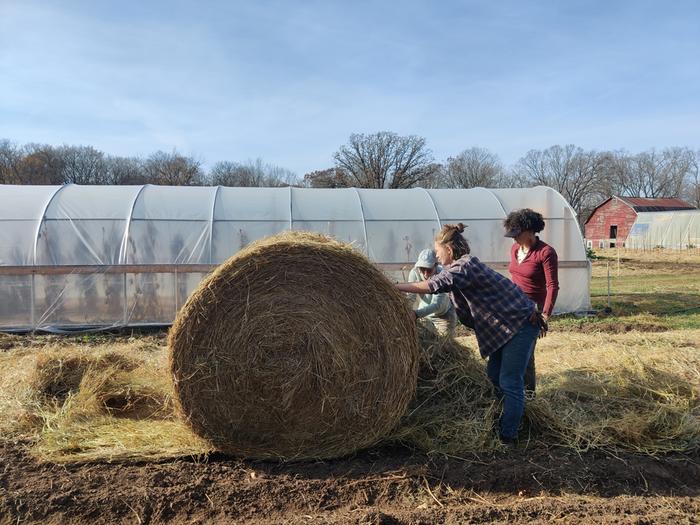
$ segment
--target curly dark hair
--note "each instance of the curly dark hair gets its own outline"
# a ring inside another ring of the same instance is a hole
[[[542,215],[529,208],[525,208],[509,213],[503,223],[505,230],[510,230],[531,231],[535,233],[541,232],[545,228],[545,223]]]

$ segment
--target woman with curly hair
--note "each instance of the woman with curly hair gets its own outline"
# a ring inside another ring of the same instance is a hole
[[[559,289],[558,276],[558,257],[556,252],[551,246],[540,240],[537,234],[544,229],[545,223],[541,214],[528,208],[512,211],[504,221],[505,236],[513,238],[514,242],[511,248],[511,260],[508,268],[514,283],[531,299],[535,302],[545,321],[549,319],[555,304]],[[528,396],[534,396],[536,385],[534,346],[532,354],[525,376],[525,388]]]
[[[444,225],[436,237],[434,246],[438,259],[445,269],[422,282],[396,284],[398,290],[406,293],[432,294],[449,292],[458,318],[462,324],[474,329],[482,358],[488,358],[487,373],[495,387],[498,396],[504,400],[504,407],[500,422],[500,438],[505,443],[512,443],[516,440],[525,405],[524,376],[540,327],[535,305],[513,282],[487,266],[476,257],[469,255],[470,251],[467,241],[463,236],[464,225],[460,223],[456,225]]]

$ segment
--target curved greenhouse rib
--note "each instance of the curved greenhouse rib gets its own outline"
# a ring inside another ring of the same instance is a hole
[[[478,189],[483,190],[490,194],[496,201],[503,212],[505,218],[506,216],[507,218],[508,213],[505,209],[502,203],[496,194],[491,190],[487,188],[479,187],[475,189]]]
[[[40,230],[45,218],[48,209],[51,204],[56,196],[65,188],[74,184],[70,183],[68,184],[59,186],[56,190],[47,201],[43,209],[38,221],[36,228],[34,237],[33,258],[33,265],[36,266],[37,264],[37,258],[38,242]]]
[[[572,219],[577,220],[577,214],[573,208],[569,203],[568,200],[563,197],[559,191],[549,186],[539,185],[532,189],[541,188],[552,192],[559,197],[559,202],[564,204],[565,208],[569,210]],[[552,219],[554,217],[545,217],[548,219]]]
[[[365,253],[368,258],[369,256],[369,250],[367,233],[365,217],[362,201],[359,192],[360,191],[356,187],[350,188],[354,190],[357,197],[358,202],[360,210],[360,215],[362,219],[363,233],[365,245]]]
[[[38,242],[41,226],[43,223],[48,209],[50,205],[59,192],[68,186],[73,184],[60,185],[52,194],[44,206],[38,220],[34,234],[34,241],[32,259],[33,257],[33,265],[37,266],[37,260]],[[31,282],[31,293],[30,316],[30,324],[32,329],[36,329],[37,325],[36,318],[36,302],[35,275],[32,273]]]
[[[672,225],[674,217],[672,214],[670,220],[668,220],[668,225],[664,231],[664,232],[661,238],[661,244],[664,245],[666,244],[668,239],[668,235]]]
[[[127,257],[128,255],[127,250],[130,228],[135,207],[139,197],[145,188],[151,184],[144,184],[136,193],[129,209],[129,213],[127,217],[119,255],[119,264],[128,264]]]
[[[212,206],[210,219],[209,238],[209,263],[214,265],[213,258],[213,232],[216,202],[219,191],[221,187],[219,184],[215,189],[212,202]]]
[[[438,222],[438,225],[441,230],[442,226],[442,223],[434,200],[431,195],[429,191],[424,188],[416,188],[422,190],[428,197],[430,201],[435,212],[436,218]]]
[[[685,236],[687,248],[690,248],[691,245],[690,240],[691,228],[694,224],[696,222],[696,218],[700,215],[694,214],[690,214],[687,227],[684,234]]]

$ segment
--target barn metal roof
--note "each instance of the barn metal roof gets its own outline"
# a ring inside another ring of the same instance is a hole
[[[632,207],[637,212],[671,211],[678,210],[691,210],[696,208],[682,199],[674,198],[655,198],[627,197],[619,196],[618,198]]]

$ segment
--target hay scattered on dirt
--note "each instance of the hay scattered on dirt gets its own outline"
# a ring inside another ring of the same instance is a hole
[[[30,443],[34,455],[48,461],[65,461],[151,459],[204,454],[210,447],[175,417],[171,383],[166,368],[166,354],[163,348],[157,353],[140,351],[139,344],[113,349],[79,347],[49,348],[39,352],[18,349],[15,355],[3,354],[4,367],[11,363],[15,374],[0,374],[0,386],[4,388],[0,396],[0,435]]]
[[[650,341],[659,341],[660,335],[648,340],[642,334],[626,334],[628,348],[601,343],[597,352],[591,346],[591,336],[578,336],[581,347],[566,348],[571,354],[563,365],[553,352],[538,364],[539,385],[537,399],[528,401],[520,440],[570,448],[579,451],[593,449],[634,451],[651,455],[700,450],[700,362],[695,344],[689,340],[664,339],[659,356],[643,353]],[[417,396],[392,438],[423,451],[456,454],[463,452],[488,450],[498,446],[495,429],[500,409],[485,373],[485,362],[478,358],[474,350],[455,341],[436,338],[422,331],[422,349]]]
[[[38,356],[34,373],[32,379],[32,388],[39,394],[47,398],[65,399],[69,394],[77,392],[85,374],[89,370],[94,374],[106,370],[118,370],[128,372],[133,370],[139,366],[138,362],[122,354],[111,352],[95,356],[83,353],[72,353],[59,350],[43,353]]]
[[[556,446],[579,450],[632,451],[650,455],[700,451],[700,329],[659,333],[620,333],[613,338],[581,333],[553,333],[538,343],[538,398],[528,403],[521,439],[530,446]],[[92,372],[85,372],[77,390],[56,401],[35,390],[36,365],[46,366],[47,358],[42,356],[55,353],[58,348],[20,348],[0,353],[0,435],[27,443],[36,456],[48,461],[86,461],[147,460],[207,453],[211,447],[173,416],[166,348],[142,350],[138,341],[128,345],[87,348],[65,346],[60,349],[64,359],[77,358],[94,362],[112,351],[140,364],[130,372],[102,368],[102,381],[93,381]],[[472,347],[474,338],[461,338],[457,341],[438,340],[424,334],[417,393],[408,411],[389,439],[423,451],[458,455],[468,452],[483,452],[499,448],[493,428],[499,410],[484,371],[485,365]],[[103,393],[116,392],[136,406],[146,398],[148,410],[113,410]]]
[[[700,451],[700,329],[679,332],[619,334],[613,339],[592,335],[568,334],[566,347],[551,351],[556,341],[545,339],[539,343],[540,386],[538,399],[528,409],[529,417],[542,435],[538,438],[547,443],[557,443],[582,451],[590,449],[629,450],[652,455],[674,452]]]
[[[350,247],[322,235],[299,232],[288,232],[254,243],[227,261],[200,284],[181,310],[170,332],[171,364],[180,411],[194,431],[211,442],[218,450],[248,458],[327,458],[341,456],[376,443],[392,429],[404,413],[415,391],[419,355],[414,322],[410,321],[408,304],[382,273],[363,256]]]
[[[440,337],[423,326],[420,331],[421,351],[418,384],[415,396],[406,414],[388,440],[397,441],[422,451],[455,454],[467,451],[490,450],[497,446],[496,434],[493,429],[498,416],[498,406],[485,371],[484,362],[469,348],[452,339]]]

